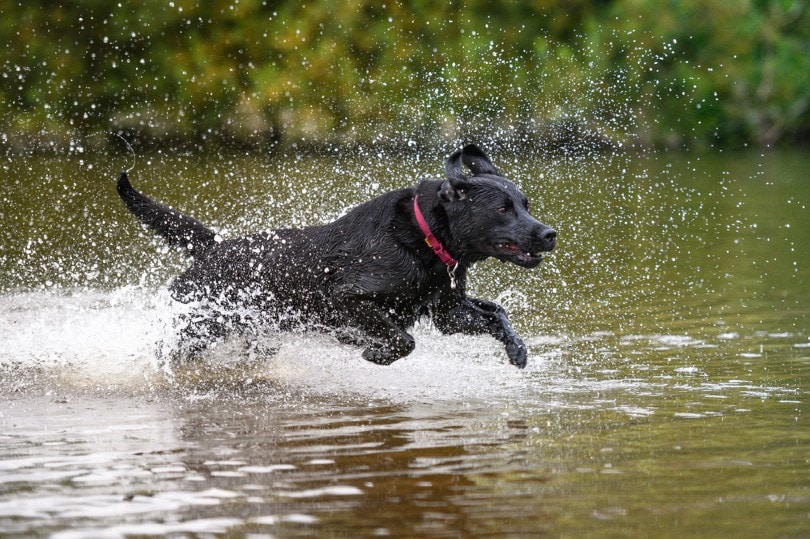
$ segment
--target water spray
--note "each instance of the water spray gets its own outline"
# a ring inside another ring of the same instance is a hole
[[[130,152],[132,156],[132,164],[129,168],[125,170],[126,173],[130,173],[134,169],[136,160],[136,153],[131,145],[121,134],[117,132],[110,133],[122,140]]]

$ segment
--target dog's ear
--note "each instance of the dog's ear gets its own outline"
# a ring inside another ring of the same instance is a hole
[[[461,179],[448,179],[443,182],[439,191],[440,199],[446,202],[461,201],[468,199],[469,185],[465,177]]]
[[[461,151],[461,160],[470,170],[474,175],[481,174],[491,174],[501,176],[500,172],[490,160],[484,152],[473,143],[464,147]]]
[[[462,171],[461,167],[463,150],[458,150],[449,156],[445,164],[445,170],[447,178],[443,183],[440,189],[439,194],[440,198],[446,202],[465,200],[469,191],[468,178]]]
[[[457,150],[449,156],[445,164],[445,170],[447,178],[453,180],[464,180],[466,178],[461,169],[462,157],[463,150]]]

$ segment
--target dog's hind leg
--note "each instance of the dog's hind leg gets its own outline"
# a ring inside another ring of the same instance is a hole
[[[365,342],[366,348],[363,352],[363,358],[371,362],[382,365],[388,365],[412,352],[415,346],[414,338],[406,332],[378,305],[370,300],[356,299],[350,299],[344,301],[347,317],[346,322],[348,326],[359,329],[369,337]]]
[[[192,361],[205,351],[218,343],[223,341],[230,331],[223,317],[214,316],[209,312],[193,312],[178,316],[174,324],[179,328],[178,335],[179,339],[175,349],[171,354],[172,363]]]

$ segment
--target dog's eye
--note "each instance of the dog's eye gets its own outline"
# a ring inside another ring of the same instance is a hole
[[[506,206],[502,206],[498,208],[497,211],[500,214],[504,214],[508,213],[510,208]]]

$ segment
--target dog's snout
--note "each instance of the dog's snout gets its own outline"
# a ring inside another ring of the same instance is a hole
[[[542,226],[535,231],[535,239],[544,251],[551,251],[556,245],[557,233],[554,229],[546,226]]]

